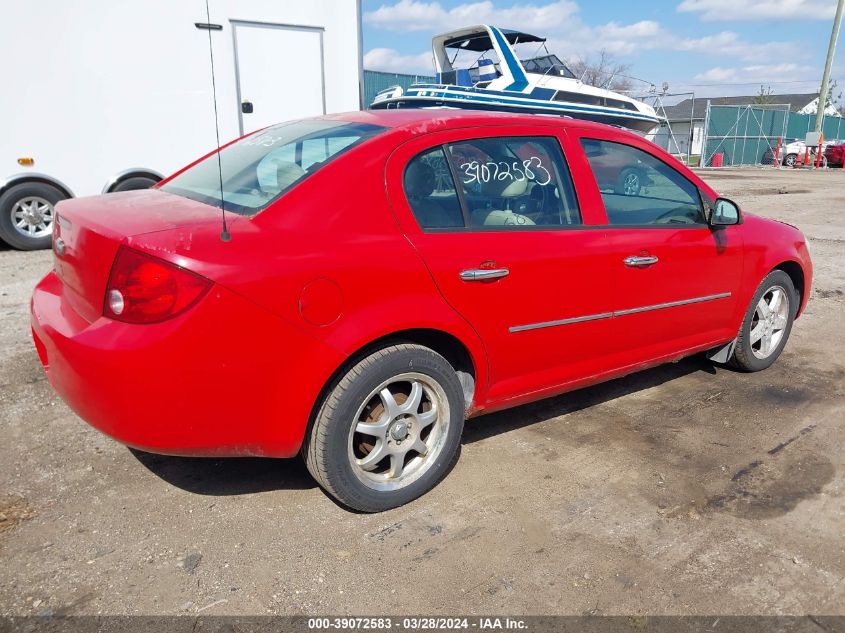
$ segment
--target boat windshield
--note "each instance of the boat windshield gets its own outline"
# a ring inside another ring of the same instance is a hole
[[[521,62],[526,72],[570,78],[575,79],[577,78],[567,66],[554,54],[547,55],[521,60]]]

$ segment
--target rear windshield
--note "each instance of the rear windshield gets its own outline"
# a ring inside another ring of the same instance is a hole
[[[222,189],[217,153],[208,157],[161,186],[162,190],[243,215],[252,215],[268,206],[296,184],[344,152],[385,129],[377,125],[325,120],[305,120],[276,125],[239,140],[220,151],[220,166],[222,170]]]

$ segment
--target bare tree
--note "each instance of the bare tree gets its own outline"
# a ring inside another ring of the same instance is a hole
[[[838,88],[838,83],[835,79],[830,82],[827,98],[826,106],[834,106],[841,115],[843,112],[843,106],[836,105],[841,101],[843,94],[842,90]]]
[[[575,75],[585,83],[591,85],[619,91],[631,90],[632,86],[631,80],[624,75],[630,70],[631,65],[618,62],[610,53],[603,49],[599,53],[597,58],[589,57],[575,60],[568,65]]]
[[[761,85],[759,93],[752,99],[752,104],[770,104],[774,102],[773,93],[771,86],[765,86]]]

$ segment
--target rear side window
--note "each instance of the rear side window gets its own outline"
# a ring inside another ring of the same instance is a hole
[[[545,137],[498,137],[468,140],[431,149],[416,156],[408,163],[404,178],[405,194],[418,222],[423,229],[473,228],[478,229],[508,229],[574,226],[582,224],[571,178],[557,140]]]
[[[571,178],[557,140],[546,137],[497,137],[463,141],[449,145],[447,150],[458,177],[472,228],[491,227],[568,226],[582,224]]]
[[[385,128],[376,125],[327,120],[304,120],[273,126],[237,141],[221,150],[219,154],[213,154],[180,174],[161,186],[162,190],[244,215],[251,215],[265,208],[299,182],[306,178],[355,145],[382,132]]]
[[[448,163],[442,147],[437,147],[416,156],[407,165],[404,176],[404,189],[410,206],[418,222],[423,229],[464,227],[464,219]]]
[[[625,144],[593,139],[582,139],[581,143],[601,193],[609,223],[613,225],[641,226],[682,225],[706,224],[701,200],[697,187],[676,170],[647,152]]]

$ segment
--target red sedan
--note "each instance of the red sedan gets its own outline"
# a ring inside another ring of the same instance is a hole
[[[330,116],[273,126],[240,139],[190,165],[155,188],[61,202],[54,237],[55,267],[34,290],[31,307],[35,344],[53,387],[84,420],[121,442],[146,451],[181,455],[302,457],[321,487],[351,508],[373,512],[404,504],[431,489],[456,461],[465,417],[541,399],[701,351],[748,372],[765,369],[779,356],[810,292],[812,268],[804,236],[795,227],[744,213],[665,152],[634,134],[588,122],[523,115],[421,110],[387,110]],[[620,191],[614,179],[595,178],[594,172],[627,161],[642,177],[636,190]]]

